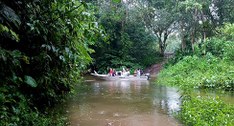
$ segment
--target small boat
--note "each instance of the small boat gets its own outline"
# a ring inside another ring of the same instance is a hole
[[[145,74],[141,76],[127,75],[129,76],[125,75],[127,76],[120,75],[112,76],[105,74],[98,74],[98,73],[94,71],[94,73],[91,73],[91,75],[99,79],[104,80],[149,80],[149,74]]]

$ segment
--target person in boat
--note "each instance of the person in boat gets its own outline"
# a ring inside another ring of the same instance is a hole
[[[116,70],[114,68],[113,71],[112,76],[116,76]]]
[[[111,76],[113,75],[113,69],[111,68],[110,67],[108,75]]]
[[[140,75],[142,76],[144,73],[142,69],[140,69]]]
[[[126,73],[127,77],[128,76],[130,75],[130,71],[129,68],[127,68]]]
[[[124,67],[123,67],[121,72],[121,76],[125,76],[126,71]]]
[[[130,73],[129,69],[124,70],[126,69],[124,68],[123,68],[121,77],[122,76],[129,76],[130,74]]]
[[[137,76],[140,77],[141,75],[140,69],[138,69],[137,72]]]
[[[134,77],[138,76],[137,75],[137,70],[135,68],[134,73]]]
[[[126,71],[124,67],[123,68],[122,73],[124,74]]]

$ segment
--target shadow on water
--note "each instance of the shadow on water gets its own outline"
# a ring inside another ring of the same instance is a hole
[[[91,89],[87,92],[83,93],[79,93],[72,98],[72,99],[68,101],[65,109],[67,110],[69,119],[72,126],[176,126],[181,125],[177,120],[172,117],[172,113],[179,111],[180,101],[180,95],[177,89],[163,86],[158,86],[154,84],[150,81],[102,81],[96,80],[94,81],[89,79],[84,83]]]

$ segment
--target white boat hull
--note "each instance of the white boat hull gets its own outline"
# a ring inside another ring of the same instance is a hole
[[[127,76],[111,76],[103,74],[92,73],[90,74],[100,79],[105,80],[149,80],[149,76],[143,75],[145,76],[135,76],[131,75]]]

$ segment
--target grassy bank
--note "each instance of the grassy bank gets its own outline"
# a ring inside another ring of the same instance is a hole
[[[180,88],[182,92],[187,91],[183,95],[181,110],[178,115],[178,117],[185,125],[198,126],[230,126],[234,125],[234,106],[232,105],[226,104],[218,98],[202,97],[197,97],[190,94],[194,88],[199,89],[217,90],[233,91],[234,87],[233,82],[234,84],[234,67],[233,63],[228,61],[222,60],[218,60],[218,58],[209,54],[203,57],[193,56],[188,56],[174,65],[168,66],[167,69],[162,70],[159,75],[157,80],[159,84],[164,84],[172,86],[176,86]]]
[[[210,54],[207,54],[207,55],[203,57],[193,56],[188,56],[183,58],[183,60],[179,61],[177,64],[169,66],[165,69],[161,71],[158,77],[158,83],[160,83],[174,86],[193,88],[203,88],[220,89],[229,91],[233,91],[234,89],[234,66],[233,62],[230,61],[220,60],[216,57]]]
[[[192,126],[233,126],[234,124],[234,106],[226,104],[217,97],[216,98],[206,97],[191,97],[188,99],[183,99],[183,100],[180,113],[179,112],[178,117],[185,125]]]
[[[185,56],[180,54],[175,56],[158,75],[157,82],[159,84],[169,85],[172,86],[176,86],[180,88],[182,93],[182,101],[181,110],[178,115],[178,117],[185,125],[194,126],[234,126],[234,106],[229,104],[224,103],[223,101],[218,98],[210,97],[206,96],[202,97],[192,95],[193,90],[197,89],[218,90],[232,92],[234,91],[234,48],[234,36],[229,37],[234,34],[228,34],[229,36],[224,36],[218,35],[195,47],[195,51]],[[234,29],[234,25],[229,25],[231,26],[226,28],[228,29],[232,26]],[[225,34],[225,29],[223,31]],[[226,30],[228,32],[231,30]]]

